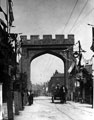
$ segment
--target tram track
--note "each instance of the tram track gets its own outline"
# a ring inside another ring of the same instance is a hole
[[[57,101],[54,103],[51,102],[51,99],[46,99],[44,100],[40,101],[42,100],[38,101],[40,100],[36,100],[34,101],[38,104],[41,104],[48,107],[55,109],[60,112],[63,117],[64,117],[64,114],[68,119],[73,120],[75,120],[76,115],[77,116],[78,116],[77,120],[79,120],[81,120],[81,118],[83,118],[86,114],[90,114],[88,115],[92,116],[92,111],[89,111],[82,108],[80,108],[80,104],[79,103],[77,107],[69,101],[68,100],[66,104],[61,104],[58,102]],[[48,103],[50,101],[51,104],[47,104],[45,101],[47,100]],[[80,119],[79,118],[79,114],[80,116]],[[74,115],[75,112],[75,116]]]
[[[35,103],[44,105],[51,108],[54,107],[53,109],[55,109],[60,112],[63,117],[64,117],[64,115],[70,120],[75,120],[75,118],[70,117],[73,115],[68,115],[67,110],[64,109],[63,111],[56,105],[58,104],[52,104],[50,105],[42,102],[38,102],[36,99]],[[64,105],[64,104],[63,103],[63,105]],[[54,106],[53,107],[53,105],[54,105]],[[72,113],[71,112],[71,114],[72,114]]]
[[[74,107],[76,106],[74,105],[69,102],[66,103],[71,106],[65,106],[68,107],[72,107],[74,109],[80,110],[91,114],[92,113],[86,110],[84,110],[78,107]],[[45,99],[43,100],[47,100],[49,99]],[[51,100],[50,98],[49,100]],[[63,103],[63,105],[64,105],[64,104]]]
[[[84,110],[78,107],[74,107],[76,106],[74,105],[69,102],[68,103],[69,105],[75,109],[80,110],[83,112],[88,112],[86,113],[92,114],[92,113],[86,110]]]
[[[69,119],[74,120],[76,119],[74,119],[69,115],[68,114],[66,110],[63,111],[57,107],[56,103],[55,105],[56,109],[60,112],[68,117]],[[65,113],[65,111],[66,111],[66,112]]]

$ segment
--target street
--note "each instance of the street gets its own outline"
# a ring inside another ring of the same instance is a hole
[[[20,111],[20,115],[14,117],[14,120],[94,120],[94,110],[91,105],[87,104],[76,103],[71,101],[67,101],[67,103],[66,104],[62,104],[58,101],[60,100],[56,100],[54,104],[53,102],[52,104],[51,99],[50,97],[46,97],[42,96],[40,97],[34,98],[34,102],[33,105],[29,106],[28,105],[26,106],[25,107],[23,111]]]

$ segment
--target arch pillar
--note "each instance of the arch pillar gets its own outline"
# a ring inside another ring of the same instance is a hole
[[[26,54],[24,55],[22,55],[21,60],[21,67],[20,65],[21,71],[20,69],[21,73],[26,73],[27,77],[27,89],[30,90],[31,90],[31,84],[32,84],[30,80],[30,61],[31,63],[30,59],[31,60],[33,56],[33,53],[29,55],[26,51]]]

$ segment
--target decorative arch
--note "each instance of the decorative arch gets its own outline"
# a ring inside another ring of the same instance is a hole
[[[68,89],[69,84],[68,83],[68,75],[69,77],[68,70],[70,66],[71,62],[71,61],[68,60],[72,58],[71,54],[73,51],[74,39],[74,35],[68,35],[68,39],[67,37],[65,40],[64,35],[56,35],[54,40],[53,38],[52,40],[52,35],[43,35],[43,38],[41,39],[40,40],[39,35],[31,35],[29,40],[28,38],[27,40],[27,36],[21,36],[22,44],[22,55],[21,60],[22,68],[22,72],[26,72],[27,74],[28,83],[27,84],[27,89],[30,89],[31,85],[30,87],[30,63],[31,63],[33,59],[37,58],[37,57],[47,53],[56,56],[61,59],[64,63],[64,72],[65,84]]]

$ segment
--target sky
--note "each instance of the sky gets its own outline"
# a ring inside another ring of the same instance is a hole
[[[94,25],[94,0],[13,0],[13,6],[14,20],[13,25],[17,27],[15,27],[11,28],[11,32],[20,33],[21,33],[24,35],[28,35],[29,38],[31,34],[32,35],[36,35],[34,34],[40,35],[41,38],[43,34],[52,34],[54,39],[55,34],[64,34],[66,38],[68,34],[74,34],[75,39],[75,43],[79,40],[80,40],[82,49],[83,49],[88,52],[84,53],[83,54],[83,55],[85,59],[89,59],[92,57],[93,53],[90,49],[92,42],[92,26],[87,25],[89,24]],[[45,61],[48,63],[50,58],[52,62],[54,60],[56,61],[54,65],[53,66],[55,66],[56,63],[58,63],[58,66],[63,65],[59,62],[57,62],[57,59],[55,56],[48,55],[44,55],[39,58],[37,58],[40,63],[45,65]],[[6,0],[0,0],[0,3],[4,10],[6,11]],[[33,66],[32,64],[33,67],[33,73],[35,73],[34,70],[36,66],[37,65],[37,69],[39,65],[36,64]],[[0,13],[0,17],[3,17],[2,13],[1,15]],[[46,60],[44,61],[41,59],[45,59],[46,57]],[[61,71],[59,66],[58,70]],[[35,64],[36,62],[37,60],[34,60]],[[44,70],[45,68],[49,69],[45,66]],[[39,75],[40,77],[41,79],[41,75]],[[53,67],[53,68],[54,70],[55,68]],[[31,63],[34,64],[33,62]],[[46,73],[49,74],[51,73]]]
[[[53,76],[53,75],[57,69],[59,73],[64,73],[64,65],[63,61],[59,58],[49,54],[44,54],[46,55],[43,55],[39,57],[34,59],[31,63],[31,74],[32,78],[31,76],[32,83],[40,83],[41,84],[42,83],[50,80],[51,76]]]

